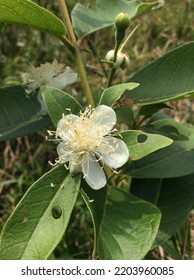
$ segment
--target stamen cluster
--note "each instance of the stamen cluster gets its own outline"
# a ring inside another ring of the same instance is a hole
[[[63,116],[61,120],[57,123],[56,137],[60,142],[57,148],[57,150],[59,157],[56,162],[64,163],[66,167],[70,169],[70,173],[74,175],[82,171],[85,179],[89,186],[95,189],[100,189],[106,185],[107,181],[103,168],[104,164],[114,169],[121,167],[128,160],[129,154],[126,144],[120,139],[113,137],[113,128],[116,123],[116,115],[113,109],[105,105],[101,105],[93,109],[89,107],[82,113],[78,116],[71,114]],[[68,167],[66,163],[69,162]]]

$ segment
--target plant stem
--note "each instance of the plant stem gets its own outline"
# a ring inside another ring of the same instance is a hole
[[[95,44],[91,41],[93,40],[87,39],[87,41],[88,45],[94,56],[95,57],[97,58],[98,62],[100,65],[105,77],[108,77],[108,74],[104,66],[104,64],[103,64],[98,52],[96,49]]]
[[[78,46],[76,46],[75,53],[75,61],[77,65],[78,69],[79,76],[81,81],[82,87],[88,103],[90,105],[93,107],[95,107],[95,103],[91,92],[87,77],[86,73],[82,59],[81,54],[79,50]]]
[[[122,44],[120,48],[120,51],[122,51],[125,46],[134,33],[140,25],[141,24],[138,24],[127,37]]]
[[[62,18],[64,22],[68,32],[68,34],[72,43],[76,43],[76,36],[75,36],[71,22],[65,0],[57,0],[58,4],[59,5],[62,16]]]
[[[112,81],[115,73],[116,72],[116,68],[113,67],[115,66],[113,66],[110,71],[108,79],[107,87],[110,87],[112,85]],[[117,54],[119,49],[119,45],[120,45],[117,41],[115,47],[114,52],[114,56],[113,63],[115,63],[117,58]]]
[[[65,38],[67,37],[61,36],[60,38],[63,43],[68,46],[68,47],[72,52],[74,56],[76,65],[77,65],[78,71],[79,76],[81,81],[82,87],[88,103],[90,106],[95,107],[94,99],[93,98],[88,81],[85,69],[82,58],[77,42],[71,22],[67,8],[65,0],[57,0],[58,4],[60,8],[63,20],[66,26],[67,31],[69,36],[69,40]]]
[[[109,75],[108,80],[107,87],[110,87],[112,85],[112,81],[115,73],[116,72],[116,68],[112,68]]]

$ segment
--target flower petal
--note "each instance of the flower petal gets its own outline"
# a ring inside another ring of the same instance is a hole
[[[39,102],[41,107],[40,110],[41,115],[47,115],[47,109],[44,101],[42,96],[41,92],[39,92],[37,98],[37,99]]]
[[[57,147],[57,151],[59,158],[59,162],[64,163],[68,162],[70,160],[71,156],[71,152],[67,146],[65,142],[61,142]]]
[[[121,140],[113,137],[108,137],[101,146],[96,149],[98,153],[102,155],[103,160],[106,165],[112,168],[116,168],[115,169],[120,167],[126,163],[129,157],[129,152],[127,147],[124,141]]]
[[[84,155],[84,156],[82,164],[82,168],[84,176],[84,178],[90,187],[96,190],[97,190],[105,186],[107,181],[106,178],[105,174],[96,158],[93,154],[89,153],[88,153]]]
[[[48,84],[48,86],[50,86],[61,89],[65,88],[66,86],[76,82],[77,80],[77,73],[75,73],[71,72],[71,68],[70,67],[66,67],[66,68],[65,72],[55,77],[51,80],[50,81]]]
[[[75,123],[80,122],[80,118],[77,116],[73,114],[69,114],[65,116],[64,115],[59,121],[57,125],[57,129],[56,131],[58,136],[65,140],[73,131],[75,126]]]
[[[25,80],[23,84],[26,92],[29,94],[33,92],[38,88],[42,86],[49,86],[61,89],[77,81],[77,73],[71,72],[71,68],[67,66],[65,69],[65,65],[58,63],[56,59],[51,63],[48,63],[42,64],[38,67],[34,67],[32,64],[30,67],[29,73],[30,74],[26,75]]]
[[[104,135],[105,135],[110,132],[116,123],[116,115],[114,111],[111,107],[104,105],[100,105],[94,109],[94,113],[95,111],[96,113],[97,122],[102,126],[106,127]]]
[[[81,172],[82,168],[82,161],[83,155],[76,154],[72,156],[70,162],[69,161],[70,173],[72,175],[76,175]]]

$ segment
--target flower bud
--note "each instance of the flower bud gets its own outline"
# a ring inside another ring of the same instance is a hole
[[[128,55],[124,53],[121,53],[123,59],[122,60],[122,64],[121,62],[120,68],[123,70],[129,67],[130,61],[130,59]]]
[[[118,51],[115,63],[114,60],[114,52],[115,52],[114,50],[110,50],[106,55],[105,59],[108,61],[113,62],[114,64],[113,68],[116,68],[121,67],[122,70],[123,68],[123,70],[129,66],[130,62],[130,60],[128,56],[124,53],[120,51]]]
[[[118,14],[115,19],[115,24],[117,29],[121,31],[124,31],[129,27],[130,21],[129,15],[126,13],[121,12],[121,13]]]
[[[115,51],[114,50],[110,50],[110,52],[109,50],[105,57],[106,60],[112,62],[114,61],[114,53]]]
[[[125,32],[128,27],[130,23],[130,21],[129,17],[127,13],[122,13],[124,12],[120,13],[116,16],[115,21],[116,30],[115,33],[115,38],[118,45],[119,43],[119,46],[125,37]]]

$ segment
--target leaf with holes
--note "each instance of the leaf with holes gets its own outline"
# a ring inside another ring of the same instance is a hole
[[[61,20],[47,10],[43,8],[31,1],[27,0],[0,0],[0,21],[23,25],[27,27],[36,29],[50,33],[55,36],[66,35],[66,29],[64,25]]]
[[[159,103],[174,100],[192,97],[194,94],[194,62],[193,64],[194,56],[194,42],[191,42],[175,49],[164,55],[134,74],[127,82],[135,82],[140,84],[139,87],[127,93],[126,93],[125,97],[134,99],[136,103],[143,105]]]
[[[41,115],[41,107],[36,94],[32,96],[27,97],[24,89],[20,86],[14,86],[12,87],[0,88],[0,141],[8,139],[22,136],[36,131],[44,128],[51,124],[51,121],[48,115]]]
[[[121,135],[122,139],[126,144],[129,150],[130,159],[135,161],[140,159],[156,151],[168,146],[172,144],[173,140],[167,137],[155,134],[151,134],[145,133],[141,131],[135,130],[131,130],[127,131],[121,132],[118,134]]]
[[[194,139],[191,141],[174,141],[174,143],[168,147],[166,147],[162,150],[159,150],[137,161],[132,162],[126,167],[125,171],[131,176],[137,178],[164,178],[179,177],[188,175],[193,173],[194,169]],[[191,150],[191,144],[193,148]]]
[[[116,15],[121,12],[125,12],[128,13],[130,19],[135,18],[149,11],[160,8],[164,5],[159,1],[155,1],[151,3],[145,3],[140,1],[132,0],[134,1],[118,0],[96,0],[96,6],[92,7],[85,6],[79,3],[73,8],[71,15],[74,28],[76,33],[79,38],[84,37],[94,32],[99,30],[113,25],[115,20]]]
[[[162,216],[160,227],[155,241],[154,246],[160,245],[171,237],[181,226],[185,220],[187,216],[193,208],[194,204],[194,174],[186,176],[177,178],[161,179],[133,179],[131,185],[130,189],[131,193],[139,197],[156,205],[160,209]]]
[[[43,260],[48,258],[48,257],[60,241],[67,227],[79,190],[80,180],[80,176],[72,177],[64,167],[60,165],[44,175],[30,187],[12,214],[2,230],[0,238],[0,259],[35,260]]]
[[[126,90],[128,91],[133,89],[139,86],[139,84],[137,83],[126,83],[122,84],[119,84],[108,88],[104,90],[101,96],[99,103],[99,105],[103,104],[108,106],[113,107],[115,104],[122,96]]]
[[[137,178],[165,178],[180,177],[188,175],[194,173],[194,132],[193,128],[188,127],[185,125],[177,123],[173,120],[169,119],[162,119],[154,122],[149,126],[144,127],[145,130],[149,132],[161,133],[163,135],[171,137],[174,141],[170,146],[163,149],[155,152],[137,161],[131,162],[126,168],[126,172],[131,176]]]
[[[161,216],[158,208],[153,205],[138,198],[119,189],[113,188],[110,189],[107,194],[105,189],[101,190],[96,198],[96,191],[84,187],[84,194],[82,193],[93,219],[96,237],[95,244],[94,256],[98,254],[100,259],[111,259],[125,260],[142,259],[151,248],[153,242],[157,234]]]
[[[49,87],[41,87],[41,93],[45,102],[47,109],[48,112],[54,125],[56,126],[58,122],[62,117],[63,113],[65,115],[70,113],[70,112],[77,115],[82,109],[81,105],[79,104],[77,100],[70,95],[61,90],[55,88]]]

